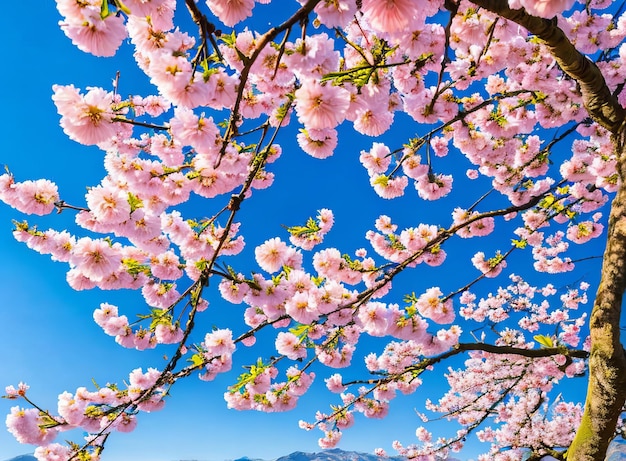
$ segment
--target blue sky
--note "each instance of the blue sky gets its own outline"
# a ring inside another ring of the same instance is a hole
[[[4,328],[0,338],[0,386],[26,381],[31,387],[29,396],[44,407],[55,410],[57,394],[90,385],[92,379],[99,384],[123,381],[134,367],[163,366],[166,349],[140,353],[118,347],[92,320],[93,309],[106,300],[132,316],[142,297],[130,292],[73,292],[65,282],[66,265],[57,264],[17,243],[11,235],[11,220],[24,218],[6,206],[0,205],[0,246],[3,250],[3,262],[0,266],[0,311]],[[5,4],[5,71],[0,74],[3,96],[2,125],[5,131],[0,162],[7,165],[18,181],[45,177],[59,183],[62,200],[82,206],[86,187],[98,184],[103,175],[102,154],[98,149],[81,146],[67,139],[58,125],[58,116],[51,97],[53,83],[110,87],[117,70],[121,70],[120,93],[150,93],[144,78],[135,70],[130,47],[125,45],[115,59],[98,59],[76,50],[56,25],[59,17],[51,0],[27,11],[17,1]],[[340,133],[340,144],[333,158],[321,162],[302,153],[293,140],[296,122],[282,135],[283,157],[270,169],[277,174],[274,188],[255,192],[253,201],[244,203],[241,214],[247,246],[243,257],[253,255],[254,246],[275,235],[288,238],[281,225],[300,225],[322,207],[334,209],[336,224],[326,241],[348,253],[368,245],[363,236],[380,213],[387,213],[402,227],[424,222],[450,224],[449,211],[457,200],[465,208],[482,195],[484,182],[470,182],[462,176],[469,163],[454,154],[437,162],[442,171],[462,172],[455,180],[455,194],[434,204],[421,201],[411,189],[405,197],[391,202],[379,199],[368,185],[367,172],[358,164],[358,151],[369,148],[373,139],[354,135],[350,128]],[[164,411],[140,417],[138,427],[132,434],[115,434],[109,441],[103,459],[114,461],[129,459],[159,461],[179,459],[220,460],[244,456],[272,458],[297,450],[316,451],[319,431],[307,433],[296,426],[299,419],[313,420],[316,409],[325,410],[338,400],[324,389],[321,370],[314,388],[293,412],[278,414],[227,411],[221,394],[241,371],[242,362],[236,363],[232,373],[208,384],[191,377],[175,386]],[[420,423],[414,411],[426,397],[438,398],[443,390],[441,379],[435,379],[413,396],[392,402],[390,417],[381,422],[357,418],[357,426],[345,432],[339,448],[370,451],[379,446],[389,450],[392,439],[414,443],[414,430]],[[401,276],[396,283],[398,302],[405,292],[420,291],[437,284],[450,291],[479,274],[467,262],[478,247],[490,255],[498,248],[506,251],[511,235],[499,230],[500,242],[452,240],[445,250],[460,257],[439,268],[429,268]],[[243,311],[215,298],[198,327],[226,326]],[[18,444],[6,431],[0,429],[0,460],[32,451],[31,447]],[[571,283],[583,276],[592,283],[597,280],[598,259],[582,265],[577,273],[554,279],[554,285]],[[42,229],[72,227],[72,214],[68,212],[30,221]],[[417,128],[401,123],[385,139],[397,147]],[[512,258],[508,268],[523,273],[529,261],[528,253]],[[259,354],[272,353],[270,346],[241,354],[252,363]],[[600,255],[601,241],[587,247],[583,255]],[[0,400],[0,413],[6,414],[14,403]],[[481,293],[494,286],[483,283]],[[462,457],[471,457],[472,447]],[[532,275],[538,281],[545,277]]]

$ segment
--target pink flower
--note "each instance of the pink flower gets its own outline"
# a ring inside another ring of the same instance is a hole
[[[360,308],[358,315],[359,320],[362,322],[364,330],[372,336],[383,336],[387,333],[388,317],[388,312],[385,304],[378,302],[370,302]]]
[[[339,442],[342,435],[341,431],[336,430],[326,432],[323,438],[318,439],[318,444],[321,448],[326,449],[334,448]]]
[[[453,177],[450,175],[436,174],[429,174],[420,178],[416,181],[415,186],[420,197],[426,200],[435,200],[444,197],[450,193],[452,187]]]
[[[184,108],[175,108],[175,117],[170,120],[170,125],[173,136],[182,144],[194,147],[198,152],[206,154],[216,150],[217,146],[216,144],[219,131],[214,123],[212,118],[199,117],[194,114],[192,110]]]
[[[568,227],[567,232],[567,238],[575,243],[581,244],[586,242],[601,235],[604,228],[602,224],[590,221],[585,221],[572,226]]]
[[[129,377],[129,386],[131,387],[138,388],[143,390],[151,388],[157,381],[160,376],[160,371],[154,368],[150,368],[144,373],[141,368],[136,368],[130,372]]]
[[[87,204],[95,219],[100,222],[110,224],[119,224],[129,219],[131,210],[128,193],[111,187],[97,186],[89,190],[86,195]]]
[[[374,142],[371,149],[368,151],[361,151],[359,159],[363,165],[367,170],[369,175],[373,176],[377,174],[381,174],[386,172],[391,162],[391,156],[390,149],[385,144]]]
[[[64,32],[80,50],[90,53],[96,56],[113,56],[123,41],[127,36],[127,32],[124,26],[124,17],[113,14],[102,20],[100,13],[100,6],[95,7],[85,8],[82,11],[82,17],[76,18],[68,17],[65,22],[61,21],[59,24]]]
[[[36,448],[34,454],[35,458],[39,461],[61,461],[66,459],[70,459],[72,455],[71,449],[67,446],[57,443],[53,443],[44,446],[40,446]]]
[[[297,135],[297,141],[303,151],[315,158],[322,159],[329,157],[333,154],[338,142],[337,132],[334,128],[316,129],[310,128],[312,129],[302,129]]]
[[[308,292],[298,292],[285,302],[285,312],[297,322],[303,324],[307,324],[311,323],[319,318],[320,314],[317,308],[317,303],[315,297],[308,294]]]
[[[56,184],[46,179],[40,179],[35,181],[28,180],[14,185],[15,191],[15,196],[16,200],[13,205],[20,211],[27,214],[43,215],[51,213],[55,207],[55,203],[59,201],[58,190]]]
[[[335,373],[325,380],[326,386],[331,392],[338,393],[344,392],[348,388],[342,384],[342,377],[339,373]]]
[[[163,6],[169,0],[125,0],[124,2],[126,6],[130,9],[132,15],[137,16],[143,16],[141,17],[152,16],[158,14],[159,8]]]
[[[206,2],[212,13],[216,15],[226,26],[233,26],[244,19],[251,16],[254,5],[254,0],[207,0]]]
[[[537,16],[550,19],[558,14],[570,9],[574,3],[574,0],[518,0],[513,3],[517,3],[521,4],[528,13]],[[510,4],[514,2],[509,1]]]
[[[387,199],[391,199],[403,196],[405,188],[408,184],[408,177],[403,175],[391,177],[382,174],[370,177],[370,183],[376,193],[381,197]]]
[[[111,247],[108,242],[100,239],[94,240],[87,237],[78,240],[72,251],[70,259],[70,263],[78,269],[83,275],[96,282],[101,280],[117,270],[120,265],[121,260],[117,250]]]
[[[22,382],[20,382],[17,389],[12,385],[7,386],[5,389],[5,394],[4,398],[12,399],[16,399],[20,397],[25,395],[30,386]]]
[[[452,304],[451,298],[444,302],[441,300],[442,292],[438,287],[433,287],[425,291],[418,299],[416,306],[419,312],[422,316],[430,319],[437,323],[443,324],[452,322],[455,317],[455,313]]]
[[[288,332],[279,332],[275,341],[275,346],[278,353],[287,357],[292,360],[302,359],[306,357],[307,354],[306,345],[293,334]]]
[[[24,409],[16,406],[11,408],[11,412],[6,416],[6,424],[9,432],[15,437],[17,441],[24,444],[45,445],[51,442],[56,436],[58,431],[54,428],[49,429],[45,429],[45,424],[42,418],[39,414],[39,410],[33,408],[29,409]]]
[[[151,281],[143,285],[141,292],[148,305],[164,309],[168,308],[176,303],[176,302],[180,297],[180,295],[176,289],[176,283],[156,283]]]
[[[276,272],[281,269],[286,262],[289,251],[288,245],[278,238],[272,238],[256,248],[255,251],[255,258],[260,267],[270,273]]]
[[[235,344],[232,338],[232,331],[229,329],[220,329],[211,333],[207,333],[203,344],[210,356],[219,356],[223,355],[230,356],[235,349]]]
[[[89,145],[99,144],[112,138],[117,132],[117,128],[112,119],[116,116],[111,107],[114,102],[113,94],[100,88],[91,88],[84,97],[72,86],[53,85],[53,100],[59,113],[62,117],[60,123],[65,133],[73,140],[82,144]]]
[[[106,303],[101,303],[100,308],[95,310],[93,314],[93,317],[95,321],[99,326],[103,326],[109,320],[118,316],[118,310],[117,306]]]
[[[412,0],[363,0],[361,10],[374,29],[383,32],[399,32],[404,30],[411,25],[420,7],[419,3]]]
[[[330,28],[338,27],[341,28],[345,27],[353,18],[356,11],[356,2],[353,0],[323,0],[315,7],[314,12],[316,12],[321,23]]]
[[[477,252],[472,258],[471,260],[474,266],[482,272],[486,276],[484,277],[493,278],[499,275],[503,269],[507,266],[506,260],[502,259],[502,255],[499,253],[494,257],[489,259],[485,259],[485,254],[482,252]]]
[[[175,280],[183,276],[183,272],[181,268],[181,264],[179,258],[172,250],[168,250],[168,251],[159,255],[151,260],[151,265],[150,269],[153,276],[163,280]]]
[[[328,84],[322,85],[314,80],[308,79],[303,81],[301,87],[295,92],[296,100],[296,110],[299,120],[308,129],[315,129],[334,128],[345,118],[345,114],[350,104],[350,95],[348,91],[340,87]]]

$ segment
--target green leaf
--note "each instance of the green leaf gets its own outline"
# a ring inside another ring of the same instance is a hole
[[[152,320],[150,326],[150,330],[154,330],[158,324],[172,325],[172,317],[169,311],[165,311],[160,309],[153,309],[151,312],[151,316]]]
[[[313,218],[309,217],[305,226],[295,226],[287,227],[287,231],[292,235],[298,237],[304,237],[317,232],[321,230],[317,222]]]
[[[143,207],[143,203],[141,199],[135,195],[130,192],[128,194],[128,202],[130,206],[131,210],[131,213],[137,209]]]
[[[129,15],[131,14],[131,10],[120,0],[114,0],[116,7],[127,15]]]
[[[383,187],[387,187],[390,178],[384,174],[380,174],[379,176],[375,178],[372,182],[372,185],[379,185]]]
[[[204,358],[201,354],[197,353],[196,353],[187,360],[192,363],[193,366],[198,367],[202,366],[204,363]]]
[[[226,34],[222,33],[219,37],[219,40],[229,47],[234,47],[236,40],[236,35],[234,29],[230,34]]]
[[[109,10],[108,1],[109,0],[102,0],[101,7],[101,11],[100,13],[101,19],[105,19],[107,17],[111,14]]]
[[[299,324],[299,325],[289,329],[289,332],[293,334],[295,336],[299,338],[303,338],[302,337],[307,335],[310,328],[310,325],[303,325]]]
[[[548,336],[542,335],[536,335],[532,338],[536,341],[543,347],[547,348],[551,348],[555,346],[554,345],[552,338]]]
[[[515,247],[519,249],[523,249],[526,248],[527,244],[527,241],[523,239],[518,240],[514,239],[512,239],[512,243]]]

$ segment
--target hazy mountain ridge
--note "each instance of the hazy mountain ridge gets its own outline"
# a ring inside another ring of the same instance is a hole
[[[346,451],[339,449],[330,449],[319,452],[311,453],[302,452],[298,451],[278,458],[272,461],[381,461],[381,458],[373,454],[350,451]],[[5,461],[36,461],[35,457],[31,455],[21,455]],[[258,458],[242,457],[231,461],[267,461]],[[387,461],[405,461],[404,457],[392,456],[384,459]],[[448,458],[448,461],[459,461],[452,458]]]
[[[330,449],[319,452],[309,453],[297,451],[285,456],[280,457],[271,461],[380,461],[383,459],[386,461],[406,461],[405,458],[397,456],[391,456],[387,458],[381,458],[373,454],[351,451],[346,451],[339,449]],[[626,442],[622,439],[616,439],[611,444],[607,453],[606,461],[626,461]],[[31,455],[21,455],[5,461],[36,461],[35,457]],[[259,458],[241,457],[230,461],[267,461]],[[438,461],[459,461],[458,459],[449,457],[450,458],[437,458]]]
[[[31,455],[21,455],[16,457],[15,457],[8,460],[6,461],[37,461],[35,457]]]
[[[346,451],[339,449],[330,449],[315,453],[295,452],[290,454],[276,459],[275,461],[380,461],[381,458],[373,454],[350,451]],[[395,457],[384,458],[390,461],[405,461],[404,457]]]

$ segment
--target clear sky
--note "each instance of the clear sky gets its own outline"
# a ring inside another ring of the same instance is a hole
[[[24,218],[6,206],[0,205],[0,245],[3,255],[0,274],[2,333],[0,337],[0,387],[24,381],[32,386],[29,395],[43,406],[55,411],[57,394],[90,385],[92,379],[99,384],[123,381],[134,367],[163,366],[167,348],[143,353],[119,348],[92,320],[92,312],[103,300],[135,313],[142,297],[128,292],[73,292],[65,282],[66,265],[54,263],[13,240],[11,220]],[[34,8],[15,1],[4,4],[5,51],[0,83],[3,90],[3,109],[0,113],[4,132],[0,163],[7,165],[18,181],[46,177],[60,184],[61,198],[70,204],[83,205],[86,186],[97,185],[103,176],[102,153],[95,148],[86,148],[67,139],[58,125],[58,116],[51,100],[53,83],[110,88],[116,71],[121,70],[120,93],[150,93],[145,80],[135,69],[130,46],[126,45],[115,59],[96,59],[75,49],[57,26],[59,16],[52,1],[40,2]],[[417,200],[413,191],[393,203],[379,199],[369,187],[366,171],[358,163],[358,152],[371,146],[372,139],[354,135],[349,129],[340,134],[340,146],[333,158],[321,162],[302,153],[292,139],[281,142],[286,152],[272,169],[276,174],[276,186],[267,191],[256,191],[254,200],[242,209],[247,247],[245,255],[252,256],[254,246],[275,235],[288,238],[281,225],[302,224],[320,208],[333,208],[337,224],[326,240],[348,254],[367,243],[363,236],[380,213],[388,213],[402,227],[422,222],[450,224],[449,207],[462,196],[465,208],[482,195],[481,183],[463,179],[467,161],[453,154],[439,163],[442,167],[462,174],[455,181],[455,188],[462,193],[432,204]],[[337,403],[337,398],[324,389],[322,377],[329,372],[321,370],[314,390],[301,400],[300,408],[281,415],[228,411],[221,395],[241,371],[244,361],[235,364],[232,374],[206,384],[193,376],[175,386],[164,411],[140,416],[138,428],[131,434],[113,434],[103,457],[108,461],[197,459],[216,461],[244,456],[273,458],[295,451],[317,451],[318,431],[308,433],[298,428],[298,419],[313,420],[316,409],[328,410],[328,402]],[[340,448],[368,452],[379,446],[391,451],[390,441],[414,442],[414,430],[420,423],[415,413],[426,395],[436,400],[444,390],[440,377],[410,397],[392,402],[390,417],[380,422],[357,418],[357,426],[345,432]],[[478,246],[488,254],[499,248],[505,250],[511,236],[504,231],[500,243],[455,241],[445,248],[449,254],[458,253],[463,264],[451,262],[397,279],[397,302],[403,293],[422,290],[437,284],[450,291],[472,279],[466,271],[475,271],[467,262]],[[213,297],[211,307],[198,327],[224,326],[243,311]],[[0,429],[0,460],[33,451],[32,447],[20,445],[5,431]],[[43,229],[73,227],[71,212],[30,220]],[[553,280],[556,286],[576,281],[582,275],[593,283],[597,278],[597,259],[581,267],[583,271]],[[400,146],[416,128],[401,124],[385,139]],[[265,349],[244,352],[241,357],[251,362],[264,351],[271,355],[272,343]],[[508,264],[513,271],[527,262],[528,253]],[[585,256],[600,255],[602,246],[587,246]],[[0,401],[0,413],[6,414],[14,402]],[[290,134],[297,128],[294,120]],[[471,457],[472,448],[463,457]]]

